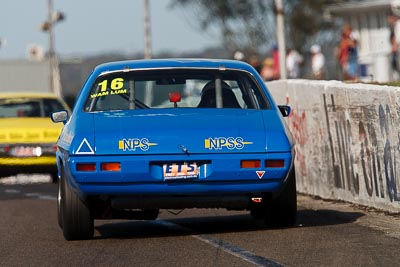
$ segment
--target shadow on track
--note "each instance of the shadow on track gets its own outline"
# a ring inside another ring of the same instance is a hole
[[[136,221],[114,222],[101,224],[103,222],[98,220],[96,230],[101,234],[94,239],[121,238],[119,239],[140,238],[151,238],[173,236],[198,235],[224,233],[274,230],[278,229],[265,226],[262,221],[256,221],[250,215],[244,214],[243,215],[194,217],[149,221]],[[304,209],[298,211],[298,216],[297,223],[293,228],[315,227],[345,224],[352,223],[365,214],[358,212],[344,212],[332,210],[310,210]],[[292,228],[279,228],[283,230]]]

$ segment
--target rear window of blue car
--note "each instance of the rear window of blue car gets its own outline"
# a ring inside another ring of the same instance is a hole
[[[183,108],[223,108],[246,109],[270,109],[270,104],[262,89],[257,83],[255,79],[247,72],[234,70],[186,69],[167,69],[163,70],[148,70],[124,72],[116,72],[100,75],[96,80],[87,96],[86,104],[84,109],[88,112],[95,111],[126,110],[130,109]]]

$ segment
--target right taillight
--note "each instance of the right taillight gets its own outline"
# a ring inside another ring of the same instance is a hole
[[[283,168],[284,166],[284,160],[266,160],[265,163],[266,168]]]

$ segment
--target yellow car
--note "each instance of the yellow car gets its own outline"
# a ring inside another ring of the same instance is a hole
[[[57,172],[55,154],[57,149],[56,142],[63,126],[61,125],[52,123],[50,116],[51,112],[63,110],[69,110],[67,104],[53,94],[45,93],[0,93],[0,171],[2,176],[26,172],[33,173],[51,173],[53,182],[57,182]]]

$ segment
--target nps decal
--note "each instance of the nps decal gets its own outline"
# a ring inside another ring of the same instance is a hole
[[[250,142],[244,141],[242,137],[221,137],[211,138],[211,137],[204,140],[205,148],[207,148],[210,150],[221,150],[224,148],[226,148],[230,150],[237,149],[239,150],[244,148],[245,145],[253,144],[253,142]]]
[[[115,78],[110,81],[108,80],[103,80],[102,82],[98,83],[98,87],[101,89],[97,93],[91,94],[90,98],[95,98],[104,96],[121,94],[125,94],[127,93],[127,89],[123,89],[124,83],[124,79],[122,78]]]
[[[118,141],[118,147],[120,150],[127,151],[125,150],[131,151],[135,151],[138,149],[145,151],[149,150],[149,147],[159,145],[156,143],[152,143],[146,138],[130,138],[128,139],[123,139]]]

